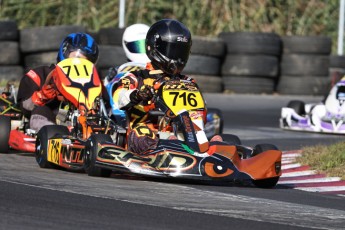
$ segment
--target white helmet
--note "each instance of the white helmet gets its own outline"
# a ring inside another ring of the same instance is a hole
[[[144,63],[150,62],[149,58],[147,57],[145,47],[145,43],[146,35],[150,27],[144,24],[135,24],[126,28],[124,32],[122,42],[124,50],[128,59],[133,62]]]

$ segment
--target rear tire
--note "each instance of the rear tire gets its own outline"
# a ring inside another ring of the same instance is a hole
[[[279,179],[279,177],[274,177],[272,178],[263,179],[257,180],[252,180],[252,182],[256,187],[263,188],[272,188],[278,183]],[[259,144],[255,146],[253,152],[252,157],[260,154],[268,150],[278,150],[278,149],[275,145],[269,144]]]
[[[242,144],[240,138],[238,136],[231,134],[220,134],[220,135],[223,139],[223,141],[228,142],[230,144],[236,145],[240,145]]]
[[[61,135],[65,135],[69,134],[69,131],[67,127],[59,125],[48,125],[43,127],[42,127],[38,133],[36,139],[36,144],[35,157],[38,164],[41,168],[52,168],[53,164],[47,160],[48,156],[48,141],[49,139],[57,134]]]
[[[96,166],[95,163],[98,152],[98,145],[99,143],[107,141],[112,143],[113,142],[110,136],[105,134],[92,134],[90,138],[88,140],[85,147],[84,162],[84,169],[86,173],[90,176],[99,177],[110,177],[112,170],[106,169],[101,168]]]
[[[0,131],[1,129],[0,136],[0,151],[3,153],[8,153],[9,149],[9,143],[8,145],[10,135],[11,127],[11,121],[10,117],[0,115]]]

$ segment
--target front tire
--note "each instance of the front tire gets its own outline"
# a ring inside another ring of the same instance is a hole
[[[3,153],[8,153],[9,149],[9,143],[8,145],[10,135],[11,127],[11,121],[10,117],[4,116],[1,115],[0,118],[0,151]]]
[[[112,140],[110,136],[105,134],[92,134],[90,138],[88,140],[85,147],[84,162],[84,169],[86,173],[90,176],[99,177],[110,177],[112,170],[106,169],[101,168],[96,166],[95,164],[98,152],[98,144],[102,142],[111,142],[112,144]]]
[[[293,100],[288,103],[287,107],[290,108],[294,109],[297,114],[301,116],[304,116],[306,114],[305,107],[305,103],[302,101],[297,100]]]
[[[53,164],[52,163],[48,161],[48,143],[49,139],[57,134],[62,135],[68,135],[69,131],[67,127],[59,125],[49,125],[42,127],[39,131],[36,138],[36,144],[35,157],[38,164],[41,168],[52,168]]]
[[[252,182],[256,187],[263,188],[273,188],[277,184],[279,180],[279,176],[277,177],[270,178],[257,180],[252,180]],[[275,145],[269,144],[259,144],[254,147],[252,157],[260,154],[263,152],[270,150],[278,150],[278,149]]]

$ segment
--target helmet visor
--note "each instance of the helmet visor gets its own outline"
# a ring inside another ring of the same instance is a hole
[[[143,40],[139,40],[130,42],[125,42],[125,44],[128,50],[132,53],[144,53],[146,52],[145,47],[145,39],[141,39]]]
[[[173,42],[169,42],[161,41],[158,47],[157,48],[158,51],[170,59],[175,60],[180,60],[183,62],[187,62],[190,52],[190,47],[189,43],[186,42],[186,43],[181,42],[177,43]]]

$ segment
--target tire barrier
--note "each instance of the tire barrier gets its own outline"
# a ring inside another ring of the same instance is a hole
[[[192,75],[187,75],[193,78],[197,83],[199,87],[203,93],[218,93],[222,92],[223,88],[222,83],[222,79],[220,76],[204,75],[196,75],[190,74]]]
[[[19,39],[19,32],[16,21],[12,20],[7,20],[9,21],[0,21],[0,26],[1,30],[0,35],[0,41],[18,41]]]
[[[98,38],[99,44],[106,45],[117,46],[121,46],[122,48],[122,37],[125,30],[125,28],[101,28],[98,33]]]
[[[226,45],[226,50],[228,54],[250,54],[257,55],[255,54],[270,55],[279,57],[281,53],[281,40],[280,36],[274,33],[249,32],[221,32],[219,35],[220,38],[223,39]]]
[[[332,43],[330,38],[322,36],[282,36],[283,48],[282,58],[280,64],[281,70],[281,74],[277,88],[278,93],[282,94],[305,95],[326,95],[330,89],[329,69],[330,63],[330,56]]]
[[[329,63],[329,69],[330,83],[330,87],[333,87],[341,78],[345,76],[345,56],[333,55],[332,55],[328,58],[330,58]]]
[[[57,59],[57,54],[58,50],[55,51],[45,52],[44,52],[28,54],[24,56],[24,61],[26,69],[30,69],[38,66],[47,65],[51,65],[52,63],[56,63]]]
[[[102,80],[107,75],[110,67],[120,66],[122,64],[128,61],[122,46],[122,38],[125,28],[101,28],[97,34],[98,41],[100,53],[99,59],[97,65],[98,72]]]
[[[1,52],[0,59],[0,65],[16,65],[20,64],[20,59],[21,55],[20,54],[18,41],[0,41],[0,54]]]
[[[259,76],[229,75],[225,75],[227,76],[223,76],[223,80],[225,89],[231,89],[230,93],[231,92],[235,92],[241,94],[272,94],[274,91],[274,85],[275,83],[272,78],[270,78]]]
[[[268,94],[276,92],[283,94],[304,95],[323,95],[334,84],[345,75],[345,56],[330,55],[332,43],[330,38],[323,36],[279,36],[274,33],[248,32],[223,32],[214,38],[193,36],[193,43],[189,60],[183,73],[196,79],[202,91],[215,93]],[[70,33],[79,32],[87,32],[83,26],[70,25],[39,27],[19,30],[14,20],[0,21],[0,51],[2,55],[0,59],[0,81],[19,80],[26,70],[42,65],[49,65],[56,62],[57,51],[62,39]],[[122,47],[122,38],[125,28],[103,28],[96,32],[88,32],[99,43],[100,55],[97,66],[100,77],[104,78],[109,68],[128,62]]]
[[[55,26],[39,27],[24,29],[20,30],[20,49],[22,53],[24,62],[23,65],[25,71],[43,65],[48,65],[56,63],[57,53],[62,40],[69,34],[79,32],[85,32],[86,30],[83,26],[67,25],[63,25],[61,26]]]
[[[225,59],[222,65],[221,71],[224,87],[224,91],[227,93],[262,94],[270,94],[274,92],[275,85],[279,74],[279,57],[281,53],[281,39],[277,34],[273,33],[245,32],[223,32],[218,35],[226,43],[226,54]]]
[[[331,53],[332,43],[331,39],[329,37],[321,36],[284,36],[282,37],[283,45],[283,53],[286,54],[302,54],[323,55],[328,55]]]
[[[196,36],[192,36],[193,42],[188,62],[184,69],[182,73],[194,78],[199,86],[203,92],[216,93],[221,93],[223,90],[223,85],[220,74],[220,71],[223,57],[224,57],[226,47],[224,43],[221,39],[217,38],[211,38]]]
[[[39,27],[24,29],[20,30],[20,47],[22,52],[26,54],[29,53],[33,53],[51,51],[56,51],[59,47],[62,40],[70,33],[85,32],[86,30],[83,26],[66,25],[56,26]]]
[[[101,78],[102,79],[106,76],[110,67],[112,67],[119,66],[127,61],[126,55],[124,50],[123,50],[122,46],[104,45],[100,44],[99,47],[99,58],[97,64],[97,68]]]
[[[20,80],[24,74],[24,70],[22,66],[18,65],[11,65],[5,66],[1,65],[0,68],[0,73],[1,85],[6,85],[8,81],[13,81],[19,83]]]
[[[16,21],[11,20],[6,21],[0,21],[0,54],[1,52],[0,61],[0,77],[1,85],[5,85],[9,81],[19,81],[23,74],[23,68],[21,64],[21,54],[19,48],[19,32]]]
[[[287,76],[281,75],[283,76],[280,76],[278,92],[281,94],[286,95],[326,95],[329,91],[330,89],[329,84],[329,80],[327,77],[321,76],[309,76],[297,77]]]

